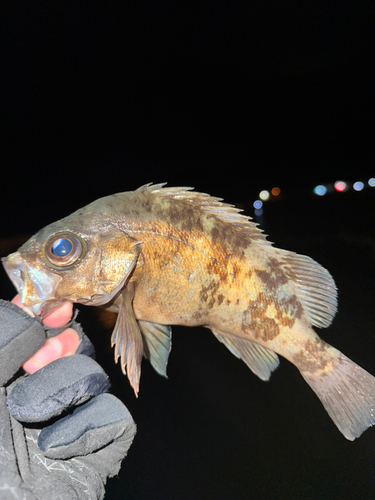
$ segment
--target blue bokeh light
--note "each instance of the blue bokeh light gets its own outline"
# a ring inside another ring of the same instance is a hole
[[[360,181],[358,181],[353,184],[353,189],[356,191],[360,191],[364,189],[364,183]]]
[[[323,185],[317,185],[313,190],[314,194],[315,194],[319,196],[324,196],[327,192],[327,188]]]

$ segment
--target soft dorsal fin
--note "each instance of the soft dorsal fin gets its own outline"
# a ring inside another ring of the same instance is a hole
[[[276,353],[249,340],[236,337],[232,335],[227,335],[213,331],[214,335],[229,349],[232,354],[244,361],[254,374],[256,374],[263,381],[269,380],[271,373],[279,366],[279,359]]]
[[[328,327],[331,323],[337,310],[337,289],[334,280],[327,270],[311,258],[309,257],[284,250],[275,249],[280,257],[282,266],[288,278],[296,284],[296,293],[306,313],[308,320],[312,326],[323,327]]]
[[[215,217],[219,220],[225,223],[230,224],[233,228],[246,233],[254,240],[261,244],[272,245],[272,243],[266,240],[266,235],[257,227],[257,223],[252,222],[251,218],[240,213],[241,210],[229,204],[223,203],[221,198],[210,196],[209,194],[192,191],[195,188],[189,187],[164,187],[166,183],[148,184],[140,187],[137,191],[153,194],[167,199],[171,202],[181,202],[188,204],[196,210],[200,210]]]

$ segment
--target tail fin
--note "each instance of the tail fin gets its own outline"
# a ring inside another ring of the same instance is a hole
[[[349,440],[353,440],[358,437],[369,427],[375,424],[375,378],[341,353],[337,363],[330,371],[325,371],[319,376],[305,372],[301,373],[303,377],[320,399],[323,405],[335,424],[343,435]]]

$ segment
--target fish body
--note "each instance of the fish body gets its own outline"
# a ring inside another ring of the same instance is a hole
[[[133,192],[120,193],[100,199],[41,230],[16,252],[4,259],[4,266],[21,295],[21,301],[43,317],[66,300],[91,305],[101,305],[119,313],[112,336],[116,361],[121,355],[121,364],[137,394],[142,356],[146,356],[159,374],[165,375],[171,344],[171,325],[205,326],[255,373],[266,381],[278,364],[278,354],[291,361],[316,393],[340,431],[351,441],[375,422],[375,379],[343,354],[319,338],[312,327],[328,327],[337,310],[337,293],[334,281],[329,272],[310,258],[274,247],[251,220],[217,198],[185,188],[167,188],[161,184],[144,186]]]

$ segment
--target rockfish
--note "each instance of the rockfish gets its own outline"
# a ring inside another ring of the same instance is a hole
[[[292,362],[317,395],[338,428],[351,441],[375,422],[375,378],[333,347],[319,338],[312,327],[328,327],[337,311],[337,294],[335,284],[329,272],[309,257],[274,247],[251,220],[234,207],[223,203],[222,199],[193,191],[188,187],[166,187],[162,184],[148,184],[132,192],[119,193],[102,198],[39,231],[16,252],[3,259],[6,271],[21,295],[21,302],[41,318],[68,300],[78,303],[106,307],[119,313],[112,335],[116,361],[121,355],[121,366],[138,394],[142,356],[147,357],[157,372],[165,376],[171,344],[171,325],[206,326],[236,356],[244,361],[253,372],[263,380],[267,380],[278,365],[278,354]]]

